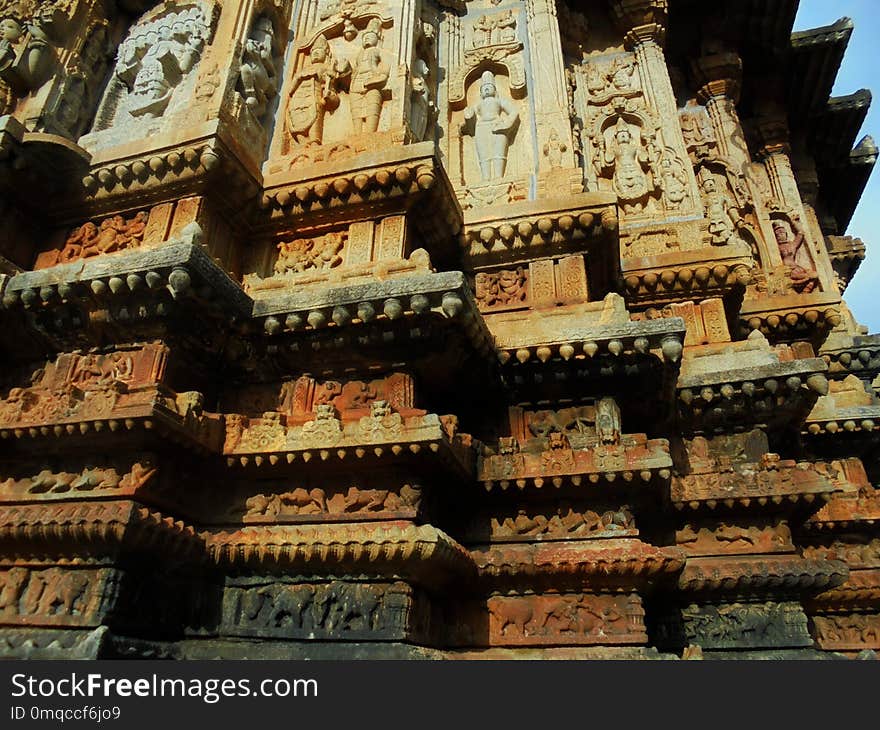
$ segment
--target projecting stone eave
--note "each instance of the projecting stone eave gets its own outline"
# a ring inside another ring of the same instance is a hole
[[[788,76],[788,105],[793,127],[800,120],[819,109],[828,101],[854,28],[853,22],[848,18],[842,18],[833,24],[824,27],[792,33],[791,40],[790,64]]]
[[[406,522],[248,526],[235,530],[214,530],[201,533],[209,558],[216,564],[258,570],[268,573],[280,572],[324,576],[369,575],[410,581],[433,588],[443,587],[452,583],[470,582],[476,578],[476,568],[469,552],[450,536],[429,525],[416,525]]]
[[[482,578],[495,588],[507,588],[520,582],[550,580],[555,582],[588,584],[591,589],[620,590],[645,589],[659,582],[674,580],[686,562],[684,552],[678,547],[656,547],[633,537],[528,544],[497,544],[472,550],[471,554]]]

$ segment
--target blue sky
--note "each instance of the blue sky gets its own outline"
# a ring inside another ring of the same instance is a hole
[[[795,31],[826,25],[844,16],[854,19],[855,27],[833,94],[840,95],[851,93],[862,88],[870,89],[874,94],[874,102],[859,139],[865,134],[871,134],[876,140],[880,140],[880,84],[875,84],[877,66],[880,61],[880,3],[876,0],[801,0]],[[867,246],[867,258],[845,294],[845,299],[859,322],[869,326],[871,333],[880,333],[880,292],[876,288],[880,283],[880,181],[880,172],[874,171],[847,234],[861,238]]]

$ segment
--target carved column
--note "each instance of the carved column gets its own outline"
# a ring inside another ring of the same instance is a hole
[[[667,7],[666,0],[613,0],[612,9],[625,35],[625,44],[635,55],[647,103],[659,115],[664,143],[682,162],[689,159],[684,145],[679,122],[677,105],[662,45],[666,33]],[[700,213],[699,195],[693,169],[689,164],[684,164],[690,195],[683,205],[680,214],[689,215]]]
[[[560,33],[555,0],[527,0],[527,18],[530,53],[535,75],[533,93],[539,147],[546,144],[554,130],[564,148],[560,167],[570,168],[575,166],[574,148],[568,111],[568,94],[562,52]],[[551,168],[553,163],[549,155],[539,155],[539,167],[541,171]]]
[[[694,65],[699,81],[703,84],[698,93],[699,100],[706,106],[718,144],[719,154],[734,163],[737,170],[742,172],[751,161],[736,107],[739,101],[742,70],[742,60],[734,53],[724,53],[701,57]]]

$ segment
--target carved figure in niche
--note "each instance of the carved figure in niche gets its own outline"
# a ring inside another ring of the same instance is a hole
[[[562,166],[563,158],[564,153],[568,150],[567,146],[559,137],[559,133],[555,128],[550,131],[548,142],[544,144],[543,153],[548,159],[552,168],[558,168]]]
[[[671,210],[678,209],[687,197],[687,178],[683,164],[668,150],[661,160],[659,166],[667,208]]]
[[[808,252],[805,248],[806,239],[805,232],[797,216],[792,218],[792,226],[779,219],[773,221],[773,229],[783,264],[788,268],[789,277],[795,290],[801,293],[809,293],[815,290],[818,283],[818,279],[816,271],[804,265],[809,256]]]
[[[49,78],[55,58],[50,39],[50,32],[57,38],[59,21],[63,14],[53,4],[45,3],[30,15],[25,5],[2,8],[7,11],[0,16],[0,79],[6,82],[21,95],[37,89]]]
[[[720,191],[715,176],[711,173],[705,172],[702,181],[705,214],[708,221],[708,228],[712,245],[725,245],[737,243],[742,243],[742,239],[736,233],[742,219],[736,203],[727,195]]]
[[[430,70],[427,62],[422,59],[417,59],[413,67],[411,83],[411,101],[410,126],[416,141],[423,141],[426,137],[427,132],[436,117],[437,108],[432,99],[428,83]]]
[[[342,262],[341,252],[346,238],[345,232],[336,232],[327,234],[320,238],[299,239],[278,244],[279,255],[274,268],[275,274],[282,274],[290,272],[301,273],[310,270],[326,271],[339,266]]]
[[[383,62],[381,52],[378,47],[380,39],[381,23],[380,19],[372,19],[363,34],[363,47],[356,56],[352,65],[352,77],[350,89],[352,116],[354,134],[359,134],[363,131],[370,133],[377,131],[383,102],[382,92],[388,80],[390,70],[388,65]]]
[[[334,59],[329,43],[324,35],[319,35],[309,52],[309,59],[305,67],[296,74],[292,82],[287,110],[287,118],[289,129],[295,143],[321,144],[323,140],[324,119],[328,112],[333,112],[339,105],[339,86],[342,79],[350,73],[351,68],[347,61]]]
[[[473,136],[483,181],[496,180],[504,177],[507,164],[508,150],[516,134],[520,118],[518,109],[513,101],[499,96],[494,74],[490,71],[485,71],[481,77],[480,92],[480,102],[465,109],[461,130],[462,134]]]
[[[266,112],[268,102],[276,95],[278,88],[278,81],[274,58],[274,26],[268,17],[263,16],[258,19],[250,36],[245,43],[240,73],[246,105],[259,120]]]
[[[714,135],[708,115],[699,110],[686,110],[681,113],[680,118],[680,123],[685,144],[688,150],[699,150],[707,147],[715,142]]]
[[[610,146],[606,143],[605,134],[599,135],[596,159],[600,174],[613,173],[612,182],[613,188],[624,208],[625,212],[638,213],[642,211],[652,190],[648,172],[657,159],[651,144],[646,149],[634,134],[633,130],[621,116],[613,129]]]

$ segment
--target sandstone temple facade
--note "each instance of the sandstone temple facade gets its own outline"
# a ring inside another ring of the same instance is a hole
[[[866,250],[845,232],[878,154],[871,138],[856,141],[871,95],[829,96],[853,27],[850,21],[792,34],[798,0],[47,0],[0,1],[0,657],[510,658],[858,657],[880,649],[880,343],[856,322],[841,299]]]

